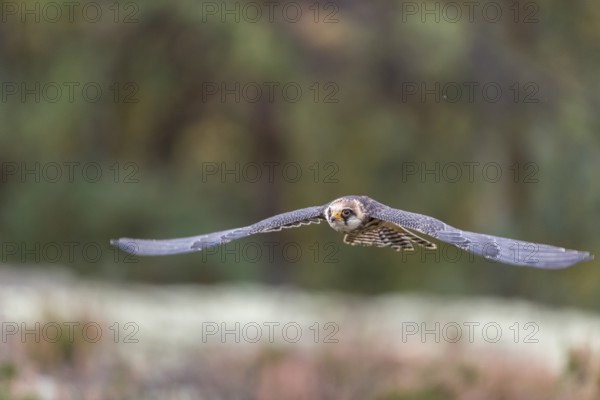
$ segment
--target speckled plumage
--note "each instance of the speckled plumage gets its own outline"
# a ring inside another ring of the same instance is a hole
[[[322,206],[314,206],[276,215],[248,226],[191,237],[161,240],[152,240],[123,238],[111,241],[112,244],[129,253],[142,256],[165,255],[194,252],[220,245],[255,234],[278,231],[284,228],[292,228],[319,222],[326,220],[336,230],[345,232],[344,243],[383,247],[390,247],[396,250],[412,250],[414,244],[430,249],[436,248],[434,244],[410,231],[414,231],[427,235],[465,250],[498,262],[515,265],[550,269],[567,267],[579,262],[594,258],[588,252],[578,251],[547,245],[493,236],[460,230],[431,217],[392,208],[365,196],[345,196]],[[340,216],[342,209],[347,216]]]

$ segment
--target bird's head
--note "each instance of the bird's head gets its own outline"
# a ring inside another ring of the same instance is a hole
[[[335,200],[330,203],[326,210],[326,218],[328,223],[334,230],[342,232],[350,232],[362,225],[366,217],[362,203],[358,199],[341,198]]]

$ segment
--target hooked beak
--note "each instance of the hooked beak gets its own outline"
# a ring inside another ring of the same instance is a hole
[[[330,219],[331,223],[332,222],[340,221],[341,219],[340,212],[336,212],[338,213],[333,213]]]

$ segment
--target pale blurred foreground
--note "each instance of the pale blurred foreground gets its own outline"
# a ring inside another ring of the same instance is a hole
[[[571,310],[553,310],[524,302],[476,298],[438,298],[400,293],[367,298],[331,293],[305,293],[294,289],[259,286],[121,286],[79,280],[59,270],[18,272],[13,269],[0,270],[0,319],[3,325],[0,358],[0,399],[383,399],[597,399],[600,395],[600,316]]]

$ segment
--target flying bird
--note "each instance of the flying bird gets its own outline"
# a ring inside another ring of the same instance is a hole
[[[593,255],[584,251],[569,250],[564,248],[460,230],[432,217],[392,208],[365,196],[344,196],[324,205],[304,208],[276,215],[248,226],[191,237],[161,240],[154,240],[123,238],[110,242],[125,252],[141,256],[156,256],[195,252],[204,250],[255,234],[279,231],[284,228],[293,228],[321,222],[325,219],[333,229],[344,234],[344,242],[351,245],[390,247],[397,251],[413,251],[416,245],[428,249],[436,249],[437,245],[419,234],[426,235],[496,262],[514,265],[550,269],[565,268],[579,262],[593,259]]]

